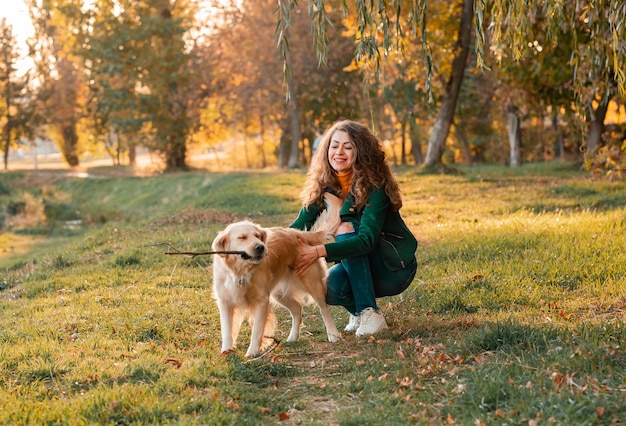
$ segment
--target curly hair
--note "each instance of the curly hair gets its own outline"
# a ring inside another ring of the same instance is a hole
[[[346,132],[355,149],[351,190],[355,200],[355,205],[359,210],[364,207],[371,192],[377,188],[384,188],[395,212],[402,207],[402,200],[400,188],[392,172],[381,144],[378,139],[366,125],[350,120],[343,120],[337,122],[326,131],[313,156],[301,196],[305,208],[311,205],[323,205],[323,193],[330,189],[343,196],[340,184],[335,171],[331,166],[327,156],[331,139],[334,133],[338,131]]]

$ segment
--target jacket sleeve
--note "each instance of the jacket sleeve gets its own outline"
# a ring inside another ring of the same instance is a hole
[[[312,205],[307,208],[303,207],[300,211],[298,216],[295,220],[289,227],[301,230],[306,230],[311,229],[322,209],[316,205]]]
[[[328,261],[335,262],[346,258],[368,254],[373,251],[378,243],[390,204],[389,200],[383,188],[378,188],[371,193],[365,206],[361,214],[358,232],[355,237],[339,242],[329,243],[325,245],[327,254],[326,258]]]

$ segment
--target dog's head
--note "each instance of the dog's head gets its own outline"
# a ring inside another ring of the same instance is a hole
[[[247,262],[260,263],[266,254],[266,244],[267,232],[259,226],[249,221],[243,221],[228,225],[224,230],[217,235],[213,242],[212,247],[214,251],[237,251],[243,253],[240,255],[234,255],[218,254],[222,257],[236,256]]]

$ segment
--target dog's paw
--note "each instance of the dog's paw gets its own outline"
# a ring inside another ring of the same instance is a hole
[[[341,336],[340,335],[330,334],[328,336],[328,341],[331,343],[335,343],[340,341],[341,340]]]

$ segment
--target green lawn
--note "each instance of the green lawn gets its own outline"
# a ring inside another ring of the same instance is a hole
[[[294,344],[283,343],[263,358],[251,361],[243,358],[250,327],[243,326],[240,349],[234,355],[220,356],[219,314],[211,295],[211,257],[165,256],[163,242],[187,251],[207,251],[216,233],[233,220],[249,218],[265,226],[288,225],[297,214],[304,171],[215,174],[198,172],[157,176],[84,179],[22,173],[0,173],[0,222],[7,231],[0,236],[0,424],[235,424],[336,424],[343,425],[450,424],[477,425],[506,424],[619,424],[626,409],[626,326],[626,184],[594,179],[571,163],[527,164],[517,170],[497,166],[461,168],[458,175],[427,175],[410,168],[396,170],[405,194],[404,217],[420,241],[417,255],[420,266],[413,285],[401,296],[379,300],[391,328],[372,339],[345,335],[342,343],[326,343],[323,323],[316,307],[307,307],[301,340]],[[285,340],[289,330],[289,314],[278,308],[278,338]],[[347,323],[347,312],[332,308],[339,329]]]

